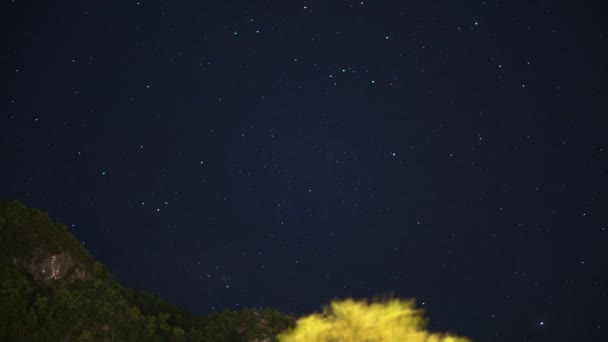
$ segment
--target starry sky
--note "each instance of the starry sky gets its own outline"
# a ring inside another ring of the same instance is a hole
[[[415,297],[431,318],[430,329],[454,331],[481,341],[599,340],[608,336],[608,320],[600,314],[608,306],[608,239],[607,28],[598,2],[521,1],[412,1],[96,1],[60,2],[12,0],[2,3],[0,131],[0,198],[19,200],[42,209],[67,226],[124,284],[145,290],[202,315],[225,308],[271,307],[298,315],[314,311],[335,297],[370,297],[390,293],[403,298]]]

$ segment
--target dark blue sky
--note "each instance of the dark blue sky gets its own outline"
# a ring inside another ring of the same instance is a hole
[[[223,1],[219,3],[195,1],[85,1],[74,4],[34,1],[13,1],[2,4],[3,39],[0,132],[0,196],[43,209],[67,226],[123,282],[203,314],[218,309],[268,306],[299,314],[315,311],[334,297],[369,297],[390,293],[402,298],[415,297],[427,309],[433,329],[455,331],[481,341],[597,340],[608,335],[608,322],[601,314],[608,304],[607,197],[608,147],[606,90],[607,28],[598,5],[539,1],[379,1]]]

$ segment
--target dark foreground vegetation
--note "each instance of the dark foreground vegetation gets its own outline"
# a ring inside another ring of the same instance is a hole
[[[179,309],[148,293],[120,285],[103,264],[95,260],[70,231],[67,227],[51,220],[45,212],[27,207],[17,201],[0,201],[0,341],[7,341],[233,341],[264,342],[275,341],[278,333],[296,324],[294,317],[280,313],[272,309],[232,311],[227,310],[201,317]]]

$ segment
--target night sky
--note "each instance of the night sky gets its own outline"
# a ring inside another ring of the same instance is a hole
[[[266,306],[300,315],[317,310],[334,297],[365,298],[391,293],[400,298],[415,298],[431,319],[430,329],[453,331],[480,341],[599,340],[608,336],[608,319],[602,315],[608,305],[608,161],[607,26],[599,2],[513,1],[93,1],[68,2],[4,0],[0,13],[2,25],[0,119],[0,198],[21,200],[69,226],[81,242],[127,286],[143,289],[202,315],[216,310]]]

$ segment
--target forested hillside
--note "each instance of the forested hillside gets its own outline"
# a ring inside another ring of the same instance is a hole
[[[278,333],[295,324],[295,318],[270,309],[259,310],[225,311],[201,317],[179,309],[148,293],[131,289],[120,284],[103,264],[93,258],[66,226],[53,221],[41,210],[29,208],[17,201],[0,201],[0,340],[15,341],[211,341],[275,341]]]

